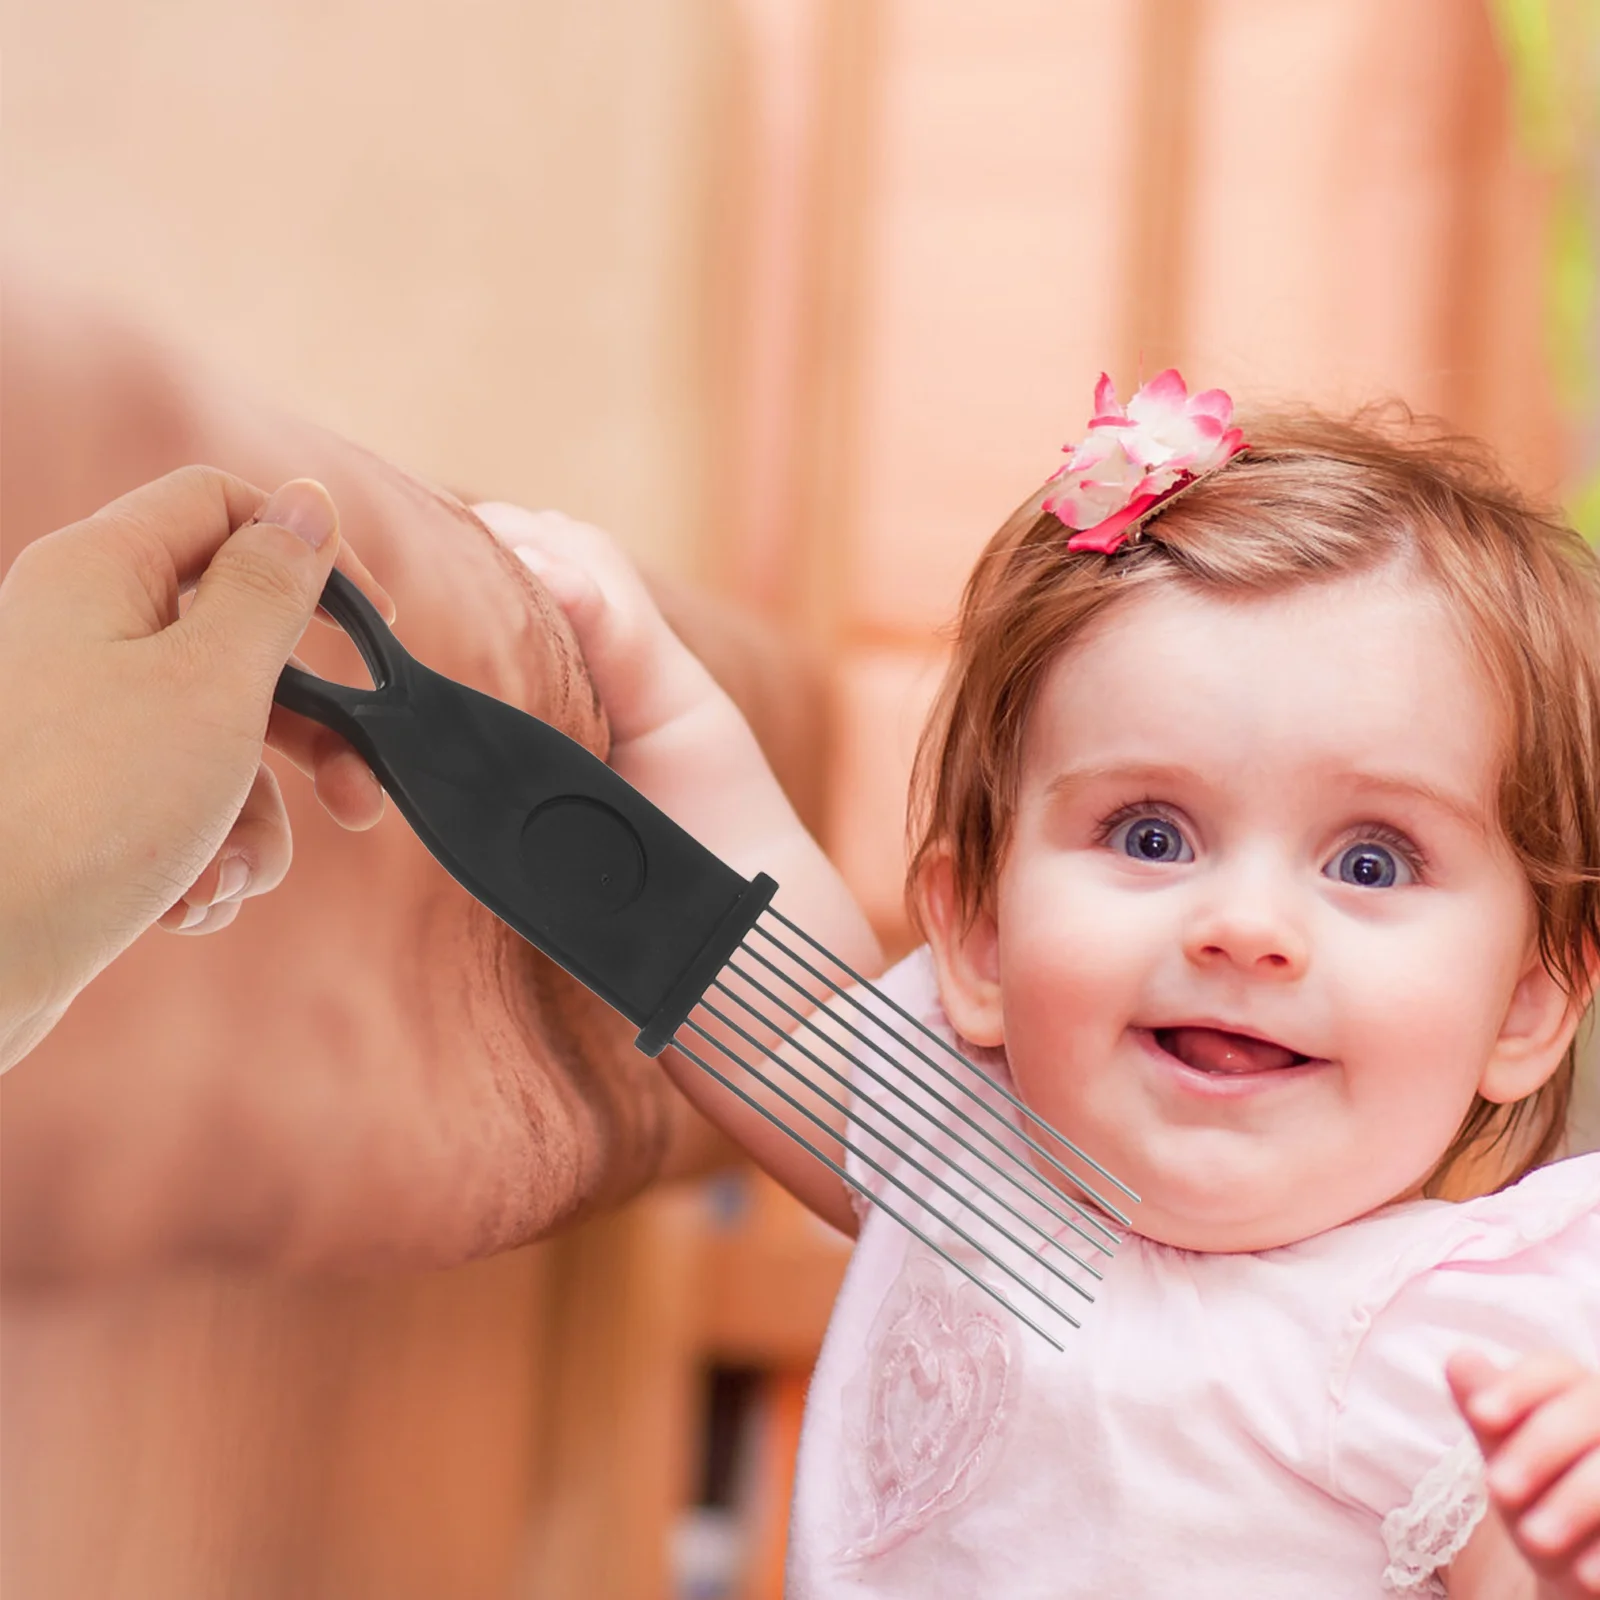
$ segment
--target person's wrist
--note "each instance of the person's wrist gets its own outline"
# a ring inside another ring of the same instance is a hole
[[[59,967],[47,919],[34,912],[14,856],[7,856],[4,888],[0,890],[0,1073],[22,1059],[53,1027],[66,1007],[53,975]]]

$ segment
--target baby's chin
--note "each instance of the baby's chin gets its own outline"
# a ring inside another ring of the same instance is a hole
[[[1294,1245],[1398,1203],[1420,1198],[1422,1183],[1438,1155],[1409,1146],[1353,1157],[1345,1141],[1270,1138],[1239,1129],[1169,1127],[1131,1117],[1120,1104],[1088,1117],[1078,1105],[1076,1121],[1051,1104],[1041,1114],[1141,1197],[1135,1205],[1105,1183],[1096,1183],[1102,1195],[1128,1216],[1130,1232],[1165,1246],[1200,1253],[1258,1253]],[[1060,1183],[1060,1176],[1035,1155],[1032,1165],[1048,1181]]]
[[[1278,1216],[1198,1216],[1169,1210],[1144,1199],[1132,1214],[1132,1231],[1143,1238],[1168,1247],[1199,1253],[1220,1254],[1258,1253],[1295,1244],[1337,1225],[1337,1219],[1325,1222],[1297,1222]]]
[[[1083,1145],[1141,1197],[1136,1205],[1105,1183],[1096,1183],[1099,1193],[1128,1217],[1130,1232],[1165,1246],[1204,1253],[1258,1252],[1293,1244],[1351,1219],[1368,1207],[1341,1208],[1328,1183],[1304,1182],[1281,1162],[1232,1139],[1203,1153],[1180,1144],[1175,1148],[1156,1140],[1144,1149],[1124,1143],[1112,1152],[1087,1129],[1081,1131]],[[1070,1193],[1070,1187],[1042,1160],[1034,1156],[1032,1164],[1042,1177]],[[1078,1194],[1095,1209],[1093,1196]],[[1069,1132],[1076,1142],[1080,1129]]]
[[[1349,1220],[1354,1214],[1326,1214],[1326,1204],[1317,1207],[1311,1194],[1284,1191],[1284,1186],[1233,1183],[1179,1184],[1169,1174],[1148,1170],[1128,1173],[1128,1179],[1140,1197],[1137,1205],[1102,1185],[1101,1193],[1129,1218],[1128,1231],[1153,1242],[1183,1250],[1208,1253],[1259,1252],[1297,1243]],[[1065,1192],[1073,1191],[1037,1157],[1033,1163],[1040,1174]],[[1104,1215],[1094,1197],[1080,1191],[1072,1197]]]
[[[1420,1186],[1378,1196],[1333,1194],[1310,1178],[1288,1190],[1271,1188],[1246,1193],[1238,1184],[1225,1192],[1202,1195],[1182,1192],[1158,1180],[1141,1191],[1141,1203],[1131,1211],[1131,1231],[1158,1244],[1189,1251],[1221,1254],[1258,1253],[1294,1245],[1392,1205],[1421,1198]]]

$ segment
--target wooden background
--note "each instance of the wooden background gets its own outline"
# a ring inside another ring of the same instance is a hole
[[[1558,484],[1567,447],[1541,354],[1544,180],[1518,153],[1503,65],[1479,0],[538,0],[151,0],[135,9],[93,0],[6,5],[4,168],[10,248],[153,322],[257,389],[455,488],[567,510],[611,527],[648,561],[726,592],[803,640],[830,674],[826,838],[894,947],[904,943],[898,864],[905,771],[961,577],[978,546],[1080,431],[1102,366],[1125,388],[1174,361],[1198,384],[1339,404],[1394,393],[1493,439],[1534,487]],[[691,1486],[697,1365],[708,1353],[804,1370],[839,1253],[765,1198],[751,1240],[730,1250],[692,1193],[663,1194],[553,1244],[451,1273],[339,1286],[213,1275],[5,1305],[5,1575],[16,1596],[660,1596],[669,1530]],[[738,1284],[789,1287],[740,1301]]]

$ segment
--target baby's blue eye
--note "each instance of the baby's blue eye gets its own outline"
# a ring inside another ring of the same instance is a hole
[[[1364,841],[1350,846],[1340,853],[1330,865],[1329,875],[1336,876],[1342,882],[1364,888],[1383,889],[1415,881],[1410,868],[1392,849],[1371,841]]]
[[[1110,846],[1138,861],[1161,864],[1193,861],[1193,851],[1179,828],[1166,817],[1147,814],[1130,819],[1115,828],[1107,840]]]

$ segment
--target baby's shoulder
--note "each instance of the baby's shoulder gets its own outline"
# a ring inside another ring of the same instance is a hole
[[[1362,1279],[1355,1293],[1344,1357],[1351,1362],[1372,1339],[1415,1331],[1418,1322],[1436,1322],[1456,1335],[1477,1332],[1511,1342],[1522,1328],[1528,1337],[1557,1330],[1552,1320],[1571,1310],[1600,1337],[1600,1187],[1600,1153],[1553,1162],[1498,1193],[1463,1202],[1422,1202],[1401,1206],[1350,1226],[1349,1232],[1364,1257]]]
[[[1349,1446],[1382,1453],[1396,1426],[1418,1425],[1437,1440],[1453,1428],[1454,1408],[1443,1379],[1444,1362],[1455,1350],[1472,1343],[1499,1360],[1555,1345],[1600,1362],[1600,1154],[1552,1164],[1498,1194],[1463,1203],[1423,1201],[1398,1205],[1304,1241],[1254,1256],[1194,1257],[1153,1246],[1142,1252],[1169,1288],[1174,1277],[1193,1276],[1226,1380],[1238,1393],[1256,1398],[1264,1415],[1285,1419],[1311,1458],[1328,1462]]]
[[[1338,1489],[1370,1507],[1394,1506],[1451,1453],[1470,1452],[1467,1432],[1445,1385],[1444,1365],[1453,1352],[1471,1346],[1503,1365],[1540,1349],[1562,1348],[1589,1365],[1600,1364],[1600,1154],[1543,1167],[1503,1192],[1466,1202],[1405,1205],[1351,1226],[1352,1239],[1373,1255],[1343,1310],[1328,1373],[1329,1463]]]

